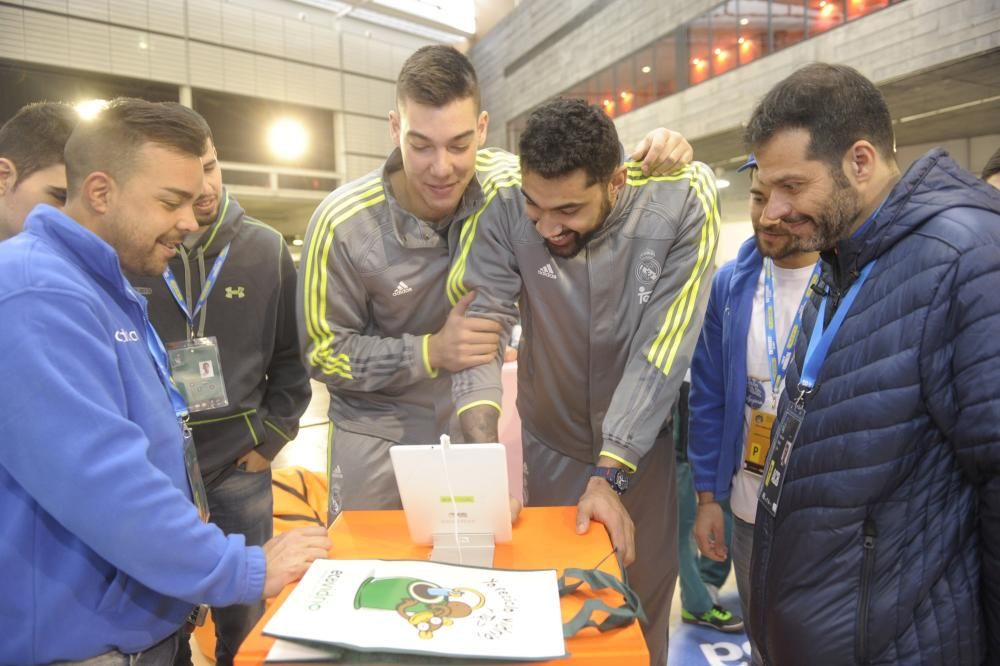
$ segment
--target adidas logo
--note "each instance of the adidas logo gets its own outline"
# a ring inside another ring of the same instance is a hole
[[[400,282],[392,293],[392,296],[399,296],[413,291],[405,282],[401,281]]]
[[[540,276],[546,277],[554,280],[558,278],[552,267],[550,262],[546,264],[537,271]]]

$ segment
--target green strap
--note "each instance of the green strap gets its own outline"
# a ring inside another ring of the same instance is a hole
[[[586,570],[575,568],[567,568],[559,579],[559,595],[564,596],[576,592],[581,585],[587,583],[593,591],[610,588],[622,595],[624,602],[621,606],[612,607],[603,601],[595,598],[588,599],[574,617],[565,623],[563,627],[564,639],[573,636],[585,627],[595,627],[601,632],[630,625],[636,618],[645,623],[646,618],[639,599],[635,592],[627,585],[627,575],[624,582],[610,573],[594,569]],[[595,611],[608,613],[608,617],[600,624],[590,618]],[[566,580],[570,578],[578,579],[571,583]]]

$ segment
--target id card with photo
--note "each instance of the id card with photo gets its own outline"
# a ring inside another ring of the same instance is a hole
[[[171,374],[174,382],[184,397],[191,413],[196,413],[228,406],[228,399],[223,378],[218,345],[215,337],[204,337],[166,344],[168,354]]]
[[[758,495],[759,501],[770,515],[776,517],[783,485],[786,479],[790,455],[795,444],[805,416],[803,407],[795,403],[790,403],[774,430],[774,438],[766,462],[766,470]]]

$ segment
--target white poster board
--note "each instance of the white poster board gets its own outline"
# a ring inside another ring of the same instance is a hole
[[[264,634],[289,641],[340,646],[351,650],[513,660],[546,660],[565,656],[557,578],[555,570],[513,571],[458,566],[416,561],[356,560],[317,560],[264,628]]]

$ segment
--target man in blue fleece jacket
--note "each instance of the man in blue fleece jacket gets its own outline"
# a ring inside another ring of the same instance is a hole
[[[182,625],[195,605],[247,603],[276,593],[328,550],[323,529],[301,530],[258,547],[245,547],[242,535],[226,536],[216,527],[202,522],[194,506],[184,452],[184,432],[162,364],[161,346],[147,319],[145,302],[124,279],[122,269],[145,274],[162,272],[184,233],[196,228],[192,205],[203,185],[200,155],[207,137],[178,106],[123,99],[115,101],[94,120],[79,124],[66,145],[68,198],[65,213],[42,204],[29,215],[24,232],[0,247],[0,346],[4,349],[0,459],[0,568],[4,573],[0,588],[0,664],[35,664],[72,659],[104,664],[166,664],[172,661]]]

